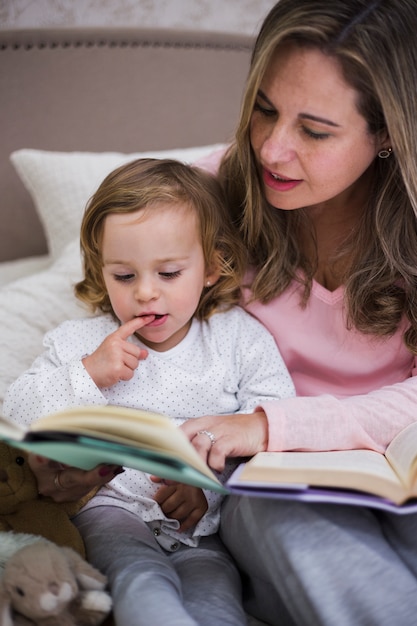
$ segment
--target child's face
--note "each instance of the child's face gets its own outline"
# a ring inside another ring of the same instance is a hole
[[[114,312],[123,324],[136,316],[155,315],[155,319],[136,333],[148,347],[158,351],[165,351],[177,345],[187,334],[202,292],[208,281],[212,284],[219,278],[217,268],[206,268],[197,218],[194,211],[181,205],[166,205],[160,204],[129,214],[111,214],[105,220],[102,243],[103,277]]]

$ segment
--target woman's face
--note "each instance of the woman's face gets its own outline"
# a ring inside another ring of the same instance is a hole
[[[261,167],[266,198],[271,205],[286,210],[290,210],[308,206],[327,206],[326,202],[334,200],[339,206],[348,208],[363,188],[361,177],[373,161],[383,144],[374,136],[369,134],[366,121],[357,108],[357,92],[345,81],[338,61],[312,48],[303,48],[290,44],[278,49],[273,56],[261,83],[251,121],[250,133],[252,148]]]

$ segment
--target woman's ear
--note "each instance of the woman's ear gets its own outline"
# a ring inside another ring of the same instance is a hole
[[[381,131],[377,134],[377,140],[376,144],[377,148],[377,152],[388,150],[392,151],[392,144],[387,130],[386,129]]]

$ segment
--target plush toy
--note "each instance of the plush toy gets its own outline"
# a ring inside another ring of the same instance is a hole
[[[26,453],[10,446],[0,441],[0,531],[12,531],[42,536],[60,546],[66,546],[75,549],[81,556],[85,557],[85,548],[79,531],[71,521],[70,517],[76,514],[93,493],[76,503],[56,503],[50,498],[43,497],[38,494],[36,478],[29,466]]]
[[[0,579],[0,626],[96,626],[104,621],[111,611],[111,597],[105,590],[107,579],[71,548],[61,547],[40,537],[33,536],[31,541],[27,534],[12,533],[0,533],[0,552],[5,544],[9,543],[8,551],[12,553],[5,565],[3,575]],[[18,546],[21,541],[24,547]]]
[[[6,565],[15,552],[16,552],[23,547],[31,544],[41,539],[42,537],[27,533],[0,532],[0,580],[2,576]]]

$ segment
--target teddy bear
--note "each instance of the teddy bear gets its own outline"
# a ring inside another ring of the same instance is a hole
[[[83,499],[75,503],[56,503],[52,499],[38,494],[36,478],[29,465],[26,452],[0,441],[0,531],[11,531],[42,536],[60,546],[70,547],[77,551],[81,556],[85,558],[85,548],[80,533],[70,518],[77,513],[93,494],[94,490]]]
[[[0,534],[0,552],[4,548],[9,555],[0,578],[0,626],[96,626],[102,623],[110,613],[112,604],[110,595],[104,590],[108,579],[71,548],[59,546],[43,538],[23,533],[6,532]]]

